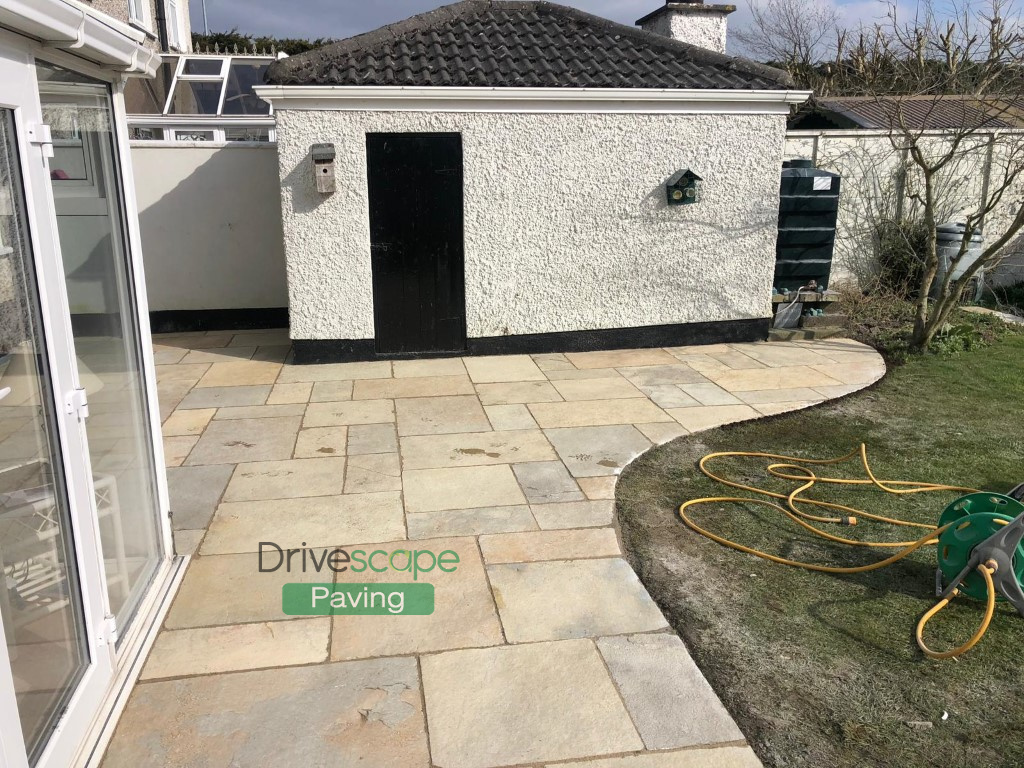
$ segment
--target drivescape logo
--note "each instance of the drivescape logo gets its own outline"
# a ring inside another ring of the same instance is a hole
[[[321,573],[328,574],[363,573],[386,574],[390,572],[410,574],[414,583],[348,583],[336,581],[329,583],[289,582],[282,587],[282,607],[284,614],[292,616],[347,615],[431,615],[434,610],[434,584],[419,581],[422,574],[452,573],[457,570],[460,560],[458,553],[447,549],[438,554],[429,549],[355,549],[351,551],[341,548],[311,549],[303,542],[301,548],[285,549],[272,542],[259,542],[259,571],[264,574],[283,570],[287,573]]]

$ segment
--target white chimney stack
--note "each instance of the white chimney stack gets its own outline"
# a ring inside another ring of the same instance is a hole
[[[666,5],[638,20],[636,24],[646,31],[666,36],[682,42],[723,53],[726,51],[727,24],[727,16],[736,10],[736,5],[711,5],[698,2],[676,2],[672,0],[666,0]]]

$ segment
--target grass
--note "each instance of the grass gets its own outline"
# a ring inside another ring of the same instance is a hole
[[[710,495],[740,495],[715,484],[698,472],[694,464],[710,451],[756,450],[809,457],[836,457],[865,441],[878,477],[947,483],[1005,492],[1024,479],[1024,335],[1005,334],[988,346],[949,357],[915,356],[868,391],[809,410],[713,430],[680,439],[647,453],[627,469],[617,487],[617,508],[627,550],[636,569],[767,766],[1024,766],[1024,663],[1024,617],[1002,604],[983,642],[958,661],[930,661],[919,652],[912,635],[917,620],[934,602],[935,550],[930,547],[887,569],[859,575],[835,576],[790,568],[727,549],[692,532],[678,521],[674,511],[681,501]],[[871,562],[892,552],[835,546],[803,533],[777,511],[753,505],[705,505],[693,513],[699,523],[734,540],[797,559],[849,565]],[[933,523],[956,493],[894,497],[875,491],[838,488],[811,494],[891,516]],[[983,605],[963,596],[929,625],[928,640],[934,648],[949,648],[970,636],[981,619]],[[719,462],[729,476],[768,488],[791,489],[791,484],[766,476],[763,460]],[[862,538],[914,539],[868,522],[838,531]],[[860,476],[857,463],[832,471],[833,476]]]

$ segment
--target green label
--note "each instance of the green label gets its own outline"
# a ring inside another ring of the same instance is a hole
[[[292,616],[342,615],[431,615],[434,611],[434,585],[427,583],[375,584],[355,583],[341,584],[319,583],[290,583],[284,585],[282,591],[282,605],[284,614]]]

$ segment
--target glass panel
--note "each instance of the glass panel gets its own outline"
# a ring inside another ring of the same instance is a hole
[[[0,572],[0,610],[15,682],[18,712],[31,759],[34,763],[89,661],[81,611],[81,595],[71,541],[71,530],[38,307],[38,292],[27,233],[24,202],[15,146],[12,111],[0,108]]]
[[[184,64],[182,74],[187,75],[220,75],[222,67],[222,59],[188,58]]]
[[[158,128],[135,126],[129,126],[129,134],[130,140],[137,141],[159,141],[164,139],[163,130]]]
[[[168,114],[192,114],[217,115],[222,86],[222,81],[212,82],[190,81],[178,80],[174,90],[174,94],[168,109]]]
[[[51,176],[80,380],[88,395],[90,415],[86,427],[97,500],[109,598],[121,634],[147,587],[161,556],[156,478],[132,287],[132,274],[126,245],[108,87],[76,74],[41,65],[37,68],[44,118],[52,127],[55,144],[68,126],[75,125],[82,149],[88,183],[63,179],[57,155],[51,160]]]
[[[247,127],[231,127],[225,128],[225,137],[226,141],[265,142],[270,142],[270,131],[269,127],[249,126]]]
[[[228,74],[223,114],[228,115],[268,115],[270,111],[270,104],[256,96],[252,90],[253,86],[262,84],[264,75],[269,65],[265,63],[244,62],[232,62]]]
[[[174,130],[174,137],[176,141],[194,141],[199,142],[216,140],[213,130],[183,129],[179,128]]]

